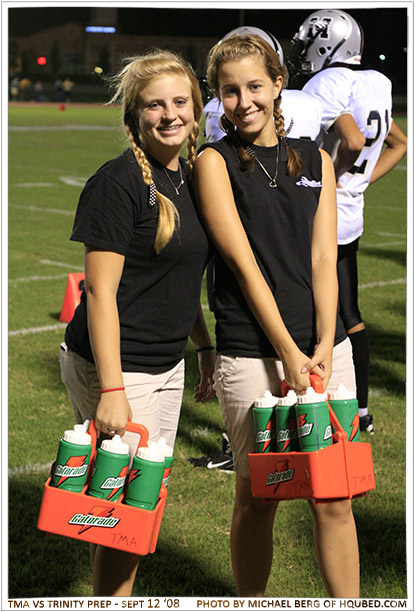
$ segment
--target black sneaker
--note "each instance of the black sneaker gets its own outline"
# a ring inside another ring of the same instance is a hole
[[[229,472],[233,471],[233,456],[223,452],[214,455],[207,458],[206,469],[219,469],[222,471]]]
[[[191,457],[187,460],[195,467],[200,467],[210,469],[219,469],[226,472],[233,472],[233,456],[226,453],[220,452],[216,454],[208,457]]]
[[[219,469],[226,472],[233,472],[233,457],[231,448],[227,434],[224,432],[222,435],[222,451],[208,457],[189,458],[188,461],[196,467],[201,467],[209,469]]]
[[[231,445],[230,444],[228,436],[226,432],[223,432],[222,435],[222,452],[228,454],[228,455],[232,455]]]
[[[364,416],[359,418],[360,427],[360,431],[363,432],[368,433],[372,435],[374,434],[373,421],[373,416],[368,414]]]

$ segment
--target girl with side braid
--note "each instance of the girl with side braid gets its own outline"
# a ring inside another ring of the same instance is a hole
[[[189,335],[196,347],[201,377],[195,396],[195,401],[204,402],[213,397],[212,383],[214,352],[199,302],[202,277],[209,255],[209,242],[199,219],[192,195],[192,178],[202,106],[201,95],[193,70],[178,56],[169,51],[156,51],[130,59],[113,81],[115,92],[110,102],[120,104],[129,147],[120,155],[104,164],[87,182],[80,197],[71,239],[85,244],[85,285],[80,304],[67,328],[60,352],[62,380],[67,386],[77,424],[93,418],[101,436],[121,435],[134,454],[138,438],[126,430],[127,420],[147,426],[150,441],[164,437],[168,445],[174,447],[184,386],[184,354]],[[93,576],[93,591],[96,596],[123,596],[131,594],[139,557],[114,549],[90,545]],[[188,162],[180,156],[181,147],[187,140]]]
[[[231,558],[238,596],[255,597],[264,595],[273,559],[273,529],[277,503],[265,504],[251,495],[248,454],[256,451],[251,405],[268,390],[278,397],[283,379],[299,394],[309,387],[309,372],[321,376],[325,390],[333,391],[340,382],[355,393],[355,378],[350,344],[338,314],[338,305],[335,178],[331,159],[314,142],[287,138],[280,106],[280,96],[286,76],[276,53],[266,41],[253,34],[235,34],[219,42],[209,53],[207,72],[210,87],[223,104],[222,126],[226,134],[220,141],[202,146],[195,168],[196,194],[202,215],[216,247],[213,295],[213,308],[216,320],[217,357],[214,376],[215,387],[232,448],[236,473],[236,494],[231,527]],[[328,594],[332,597],[359,597],[359,555],[351,499],[320,504],[310,503],[314,524],[314,539],[318,566]],[[269,595],[288,596],[281,584],[281,591]],[[296,595],[305,597],[308,593],[299,591]]]

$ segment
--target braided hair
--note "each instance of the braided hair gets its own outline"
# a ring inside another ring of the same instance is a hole
[[[218,77],[220,64],[230,61],[237,61],[247,56],[256,55],[262,59],[266,72],[274,83],[279,76],[283,76],[283,87],[287,85],[288,79],[288,72],[286,67],[280,63],[279,57],[268,43],[256,34],[235,34],[218,42],[210,51],[207,61],[207,75],[209,86],[218,96],[219,88],[219,82]],[[242,172],[251,172],[256,161],[246,153],[234,124],[224,114],[220,119],[222,128],[231,139],[236,148]],[[281,109],[281,94],[274,102],[274,123],[278,141],[286,140],[286,132],[284,126],[284,120]],[[300,176],[302,169],[302,161],[297,152],[287,144],[287,169],[289,176]]]
[[[121,103],[124,128],[132,151],[141,170],[144,183],[149,186],[150,192],[154,188],[159,210],[159,215],[154,247],[156,253],[160,253],[170,240],[180,221],[179,214],[173,202],[157,190],[155,186],[150,165],[141,142],[138,125],[139,121],[139,109],[140,93],[153,79],[169,74],[174,74],[188,79],[191,90],[193,103],[194,121],[193,127],[187,142],[188,176],[192,177],[197,154],[197,141],[199,133],[199,122],[202,115],[203,104],[197,79],[191,66],[179,55],[170,51],[156,49],[146,54],[125,59],[127,63],[122,70],[111,79],[111,85],[116,91],[108,104]]]

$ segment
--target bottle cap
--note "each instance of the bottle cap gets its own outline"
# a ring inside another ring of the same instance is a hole
[[[304,394],[297,395],[297,404],[303,404],[301,405],[308,404],[326,402],[326,395],[317,393],[312,387],[308,387]]]
[[[129,447],[127,443],[122,442],[120,435],[116,434],[110,439],[106,439],[102,441],[100,448],[108,452],[119,454],[129,454]]]
[[[286,396],[278,398],[278,405],[281,406],[293,406],[297,401],[297,396],[294,390],[290,389],[292,390],[289,390]]]
[[[278,398],[274,397],[270,391],[269,390],[265,390],[263,396],[255,400],[254,405],[256,407],[267,407],[265,408],[274,407],[278,402]]]
[[[157,443],[158,448],[162,451],[165,457],[169,457],[173,456],[173,448],[168,445],[166,440],[164,437],[160,437]]]
[[[348,400],[355,399],[355,395],[349,390],[343,385],[345,384],[339,383],[335,391],[329,393],[329,399],[336,400]]]
[[[164,463],[165,459],[164,453],[161,452],[154,443],[150,443],[149,447],[140,447],[137,449],[136,456],[142,459],[149,461],[155,462]]]
[[[85,445],[90,445],[92,442],[91,437],[86,431],[84,424],[76,424],[72,430],[66,430],[63,436],[63,440],[74,444]]]

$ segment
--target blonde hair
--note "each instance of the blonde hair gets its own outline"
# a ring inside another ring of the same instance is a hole
[[[154,185],[151,168],[141,144],[138,123],[139,104],[141,91],[154,79],[169,74],[173,74],[183,77],[189,81],[193,102],[194,124],[187,143],[188,175],[192,176],[197,154],[197,140],[199,133],[199,122],[202,115],[203,106],[198,81],[190,64],[177,54],[170,51],[156,49],[144,55],[127,58],[125,67],[111,79],[111,86],[116,89],[115,93],[108,104],[121,103],[124,128],[136,160],[141,169],[144,182],[152,189]],[[159,214],[158,223],[154,246],[156,253],[160,253],[170,240],[180,219],[178,211],[171,200],[156,190],[155,194],[159,208]]]
[[[283,88],[288,84],[288,72],[286,67],[280,63],[278,55],[266,41],[256,34],[234,34],[220,41],[210,50],[207,61],[207,76],[209,85],[213,91],[219,92],[219,81],[218,77],[220,65],[229,61],[238,61],[246,57],[255,55],[261,59],[268,75],[274,83],[279,76],[283,77]],[[255,160],[246,153],[240,141],[235,127],[225,114],[221,116],[221,125],[234,143],[236,147],[242,171],[247,172],[252,171]],[[281,110],[281,94],[274,102],[274,124],[279,142],[287,137],[284,125],[284,120]],[[301,174],[302,168],[302,160],[295,151],[287,145],[287,168],[289,176],[297,176]]]

